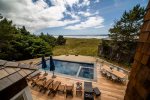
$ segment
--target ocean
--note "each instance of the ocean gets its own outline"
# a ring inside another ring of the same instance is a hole
[[[107,38],[109,36],[105,35],[107,36],[95,35],[62,35],[66,38],[87,38],[88,39],[93,38],[98,39]],[[55,36],[53,37],[57,37],[59,36]]]

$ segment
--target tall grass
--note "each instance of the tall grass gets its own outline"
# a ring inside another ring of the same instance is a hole
[[[65,55],[69,54],[76,55],[80,55],[93,56],[97,56],[98,48],[99,43],[101,43],[100,39],[83,39],[71,38],[67,38],[66,44],[62,46],[56,46],[53,50],[53,54],[56,55]]]

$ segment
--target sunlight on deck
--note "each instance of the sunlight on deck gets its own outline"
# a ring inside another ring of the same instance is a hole
[[[97,77],[97,81],[95,82],[93,81],[92,83],[93,87],[98,87],[101,92],[101,97],[100,95],[97,99],[96,97],[95,100],[123,100],[125,93],[126,87],[127,86],[120,83],[119,83],[111,82],[113,81],[107,79],[107,78],[102,76],[100,72],[100,64],[98,61],[96,64]],[[72,85],[70,84],[74,83],[74,93],[73,97],[65,97],[65,93],[63,94],[57,93],[54,97],[50,96],[52,95],[48,96],[48,90],[47,92],[43,94],[44,93],[39,92],[39,88],[35,86],[34,88],[32,87],[31,86],[29,81],[29,87],[30,87],[33,99],[34,100],[83,100],[83,94],[82,92],[82,96],[76,96],[76,87],[75,83],[79,81],[83,83],[84,85],[84,81],[88,81],[86,80],[85,80],[74,78],[64,76],[56,75],[57,77],[53,80],[56,81],[61,81],[61,85],[62,84],[66,85],[64,84]],[[72,56],[68,56],[62,55],[64,56],[58,56],[53,58],[58,59],[69,60],[76,61],[93,62],[97,61],[96,60],[96,58],[84,56],[76,56],[70,55]],[[34,59],[30,60],[22,61],[22,62],[28,63],[32,61],[32,62],[36,63],[40,61],[42,59]],[[48,74],[47,79],[51,78],[51,73]],[[82,86],[84,86],[83,84]],[[84,87],[83,88],[84,90]]]

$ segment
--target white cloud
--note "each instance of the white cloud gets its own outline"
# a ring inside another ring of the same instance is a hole
[[[88,12],[81,12],[83,11],[77,13],[86,17],[93,15],[92,14]]]
[[[78,3],[78,0],[66,0],[66,2],[63,0],[51,0],[53,6],[49,7],[48,7],[47,3],[44,2],[44,0],[38,0],[37,2],[33,3],[32,0],[1,0],[0,3],[0,11],[4,17],[10,19],[14,21],[12,22],[18,26],[23,26],[23,25],[27,27],[30,31],[35,31],[43,28],[50,27],[55,27],[64,26],[68,24],[71,24],[77,22],[79,18],[74,14],[72,14],[72,16],[74,19],[73,21],[69,20],[62,21],[60,20],[64,17],[63,13],[66,12],[66,8],[65,5],[68,4],[71,6],[75,3]]]
[[[81,23],[70,26],[65,27],[65,29],[76,30],[84,29],[92,27],[93,28],[100,28],[105,27],[101,24],[105,21],[104,20],[102,17],[89,17],[86,21],[82,22]]]
[[[13,21],[13,23],[17,25],[19,27],[24,26],[31,31],[33,31],[33,32],[44,28],[51,27],[57,27],[64,26],[72,24],[77,24],[75,23],[80,22],[80,16],[77,15],[74,11],[72,12],[67,12],[66,5],[68,5],[71,7],[75,4],[82,6],[86,6],[90,5],[90,0],[82,0],[84,1],[80,4],[79,4],[79,0],[50,0],[53,6],[49,7],[49,5],[44,1],[46,0],[39,0],[33,3],[32,0],[0,0],[0,11],[4,17],[5,17]],[[101,17],[90,17],[92,14],[88,11],[84,12],[79,12],[84,16],[89,17],[89,19],[87,21],[83,22],[81,22],[78,26],[78,24],[74,26],[69,26],[65,28],[68,29],[72,29],[74,28],[79,29],[83,29],[89,27],[93,27],[100,26],[101,28],[101,23],[103,22],[103,18]],[[64,14],[64,13],[68,13],[73,19],[74,20],[70,20],[64,19],[66,20],[60,20],[65,17]]]
[[[72,4],[76,4],[80,1],[78,0],[49,0],[51,1],[53,5],[59,5],[60,6],[68,4],[70,6],[74,5]]]
[[[92,15],[88,12],[85,12],[84,15],[85,16],[89,16]]]
[[[81,18],[73,13],[67,11],[65,12],[68,16],[69,15],[74,19],[79,19]]]
[[[94,27],[95,28],[103,28],[104,26],[105,25],[102,25]]]
[[[64,26],[70,24],[76,23],[80,21],[78,20],[68,20],[62,21],[58,21],[52,20],[54,21],[46,22],[37,22],[32,25],[29,29],[31,28],[32,31],[32,27],[34,30],[35,28],[40,29],[47,27],[57,27]],[[30,24],[26,23],[27,24],[30,26]]]
[[[69,4],[71,6],[74,4],[76,4],[80,1],[78,0],[66,0],[67,4]]]
[[[85,6],[89,6],[90,4],[90,0],[82,0],[84,1],[80,4],[77,5],[80,7]]]
[[[81,11],[79,12],[78,13],[78,14],[84,16],[85,17],[89,17],[94,15],[98,15],[99,13],[97,10],[95,13],[91,13],[88,11],[85,12]]]

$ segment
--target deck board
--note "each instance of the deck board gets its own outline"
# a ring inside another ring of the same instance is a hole
[[[110,80],[106,79],[106,77],[103,77],[100,72],[100,63],[98,63],[97,65],[96,63],[97,80],[98,81],[93,81],[92,84],[93,87],[97,87],[99,88],[101,92],[101,97],[100,95],[97,99],[96,97],[95,100],[123,100],[124,98],[125,92],[127,85],[126,83],[125,85],[121,84],[115,83]],[[49,93],[47,92],[44,94],[39,92],[39,89],[36,87],[32,88],[29,82],[29,86],[32,94],[33,100],[83,100],[83,94],[82,97],[77,97],[75,93],[75,85],[76,87],[75,83],[79,81],[82,82],[82,86],[84,86],[84,81],[87,81],[85,80],[84,80],[68,77],[60,75],[56,75],[57,77],[53,80],[56,81],[61,81],[62,84],[67,84],[72,85],[70,84],[74,83],[74,94],[73,98],[71,97],[66,98],[65,95],[66,94],[59,94],[57,93],[55,97],[50,96],[46,95]],[[83,58],[84,58],[84,61],[91,62],[92,62],[94,58],[92,58],[92,60],[90,56],[90,58],[83,57],[79,58],[81,57],[79,56],[78,60],[82,59],[83,62]],[[28,63],[32,61],[35,63],[36,63],[40,61],[40,59],[33,59],[31,60],[26,61],[28,60],[24,61],[27,63]],[[48,77],[47,75],[47,79],[50,79],[52,75],[52,73],[49,73]],[[64,56],[60,56],[62,57],[53,57],[55,58],[64,59]],[[77,59],[78,58],[73,57],[76,61]],[[70,59],[72,58],[67,58]],[[67,59],[66,57],[65,59]],[[91,61],[89,60],[91,59]]]

